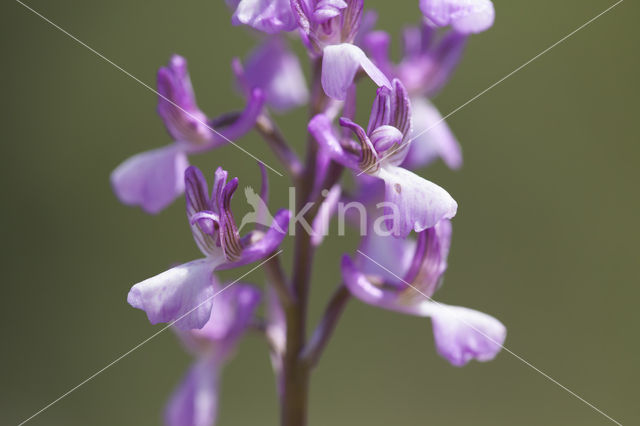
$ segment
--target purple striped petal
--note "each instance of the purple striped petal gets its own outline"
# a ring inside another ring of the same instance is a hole
[[[220,265],[216,270],[224,270],[238,267],[252,263],[269,256],[275,252],[282,242],[286,234],[291,216],[291,211],[283,209],[276,213],[270,228],[266,232],[258,231],[254,231],[243,239],[243,248],[238,260]]]

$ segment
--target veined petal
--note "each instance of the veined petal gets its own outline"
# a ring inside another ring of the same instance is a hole
[[[219,371],[220,367],[215,360],[203,358],[199,360],[192,366],[182,382],[174,392],[169,401],[165,411],[165,425],[170,426],[210,426],[214,424],[217,416],[218,399]]]
[[[463,34],[469,34],[483,32],[492,26],[495,18],[495,12],[493,4],[490,0],[420,0],[420,7],[423,14],[434,24],[441,27],[450,25],[457,31]]]
[[[378,86],[385,86],[390,88],[391,84],[383,72],[379,70],[360,48],[352,44],[344,43],[343,44],[331,45],[324,48],[324,52],[322,70],[322,85],[325,92],[329,97],[339,100],[345,100],[347,95],[347,90],[351,85],[358,70],[362,68]]]
[[[369,138],[374,147],[378,152],[382,152],[387,150],[394,146],[402,143],[404,136],[400,130],[395,127],[388,125],[384,125],[377,128],[371,132]]]
[[[220,217],[218,213],[213,211],[213,207],[208,194],[208,187],[205,179],[200,170],[194,166],[190,166],[185,173],[185,195],[187,215],[194,239],[199,248],[205,256],[215,255],[220,249],[217,243],[219,233],[220,221]]]
[[[186,155],[175,145],[170,145],[165,147],[141,153],[129,158],[117,167],[111,174],[111,182],[114,192],[122,203],[129,205],[140,205],[146,212],[154,214],[159,212],[173,202],[184,190],[184,172],[189,165]]]
[[[435,342],[439,354],[455,366],[463,366],[473,359],[483,362],[492,360],[501,349],[506,337],[506,327],[496,318],[481,312],[463,307],[445,305],[440,303],[424,301],[421,310],[423,315],[431,317]]]
[[[232,19],[234,25],[245,24],[265,33],[274,34],[284,31],[291,31],[297,28],[297,21],[292,11],[291,7],[290,0],[241,0],[238,5]]]
[[[212,270],[224,259],[208,258],[190,262],[174,268],[134,285],[128,294],[127,301],[133,307],[145,311],[151,324],[175,322],[175,326],[180,329],[189,329],[202,328],[210,318],[215,281]]]
[[[243,247],[240,255],[238,259],[232,262],[222,264],[216,269],[224,270],[238,267],[252,263],[264,258],[275,252],[282,242],[286,235],[291,215],[290,210],[280,210],[275,216],[270,228],[266,233],[259,231],[255,231],[246,238],[243,239]]]
[[[261,46],[252,53],[246,62],[244,76],[246,85],[263,89],[265,93],[267,103],[278,111],[285,111],[291,108],[305,104],[308,99],[308,88],[298,58],[288,48],[284,40],[277,37],[270,37]]]
[[[385,215],[393,216],[386,222],[389,230],[397,237],[405,237],[412,231],[419,232],[434,226],[441,220],[453,218],[457,211],[457,204],[447,191],[435,184],[401,167],[386,165],[378,170],[376,176],[385,182],[385,200],[391,205],[385,207]]]
[[[419,97],[412,99],[414,129],[411,135],[412,141],[406,158],[402,165],[407,168],[414,169],[426,166],[439,157],[441,157],[447,166],[452,169],[459,169],[462,165],[462,150],[455,136],[435,106],[425,99]]]

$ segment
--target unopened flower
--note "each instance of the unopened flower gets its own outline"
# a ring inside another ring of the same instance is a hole
[[[226,144],[231,140],[237,139],[253,128],[256,119],[262,110],[264,96],[261,90],[257,89],[251,91],[245,111],[219,127],[215,120],[211,120],[198,108],[188,72],[186,60],[182,56],[174,55],[167,66],[159,69],[157,79],[159,96],[158,113],[175,142],[168,146],[138,154],[128,159],[118,166],[111,174],[111,182],[115,193],[124,204],[141,206],[147,213],[158,213],[170,204],[184,191],[184,172],[189,165],[187,155],[201,153]]]
[[[442,220],[435,226],[418,233],[417,240],[401,240],[370,233],[363,239],[360,249],[354,260],[345,255],[342,262],[342,271],[344,282],[354,296],[371,305],[407,314],[431,318],[437,351],[453,365],[462,366],[472,359],[488,361],[494,358],[501,349],[506,336],[506,329],[500,321],[486,314],[467,308],[447,305],[433,301],[431,297],[441,284],[443,275],[446,269],[451,236],[451,223],[447,220]]]
[[[133,307],[144,310],[152,324],[175,322],[176,327],[183,329],[202,328],[210,317],[214,287],[213,270],[231,269],[257,261],[273,253],[283,240],[290,218],[290,211],[282,210],[277,213],[270,229],[265,232],[257,230],[252,231],[243,237],[240,236],[230,207],[231,199],[238,185],[237,177],[227,182],[228,173],[221,168],[216,171],[212,192],[210,197],[206,181],[199,169],[191,165],[185,173],[186,199],[187,215],[196,243],[205,257],[173,268],[156,276],[134,285],[129,293],[127,300]]]
[[[367,130],[350,120],[342,118],[339,123],[353,132],[355,140],[340,138],[336,135],[330,120],[323,113],[314,117],[309,124],[309,130],[328,155],[335,161],[360,173],[365,173],[384,181],[385,185],[385,214],[387,227],[396,237],[404,237],[413,231],[420,232],[432,227],[442,220],[452,218],[457,212],[457,202],[442,188],[400,166],[404,161],[409,151],[408,137],[411,132],[411,112],[410,103],[405,89],[400,81],[396,79],[393,83],[393,91],[386,88],[380,88],[373,105]]]
[[[170,426],[214,426],[217,415],[220,376],[222,369],[233,353],[238,341],[246,331],[252,320],[260,300],[260,291],[253,287],[245,284],[230,284],[225,287],[218,287],[219,294],[212,300],[213,307],[209,319],[201,330],[177,331],[185,346],[194,356],[195,360],[185,377],[171,397],[165,412],[165,425]]]
[[[495,12],[493,4],[490,0],[420,0],[420,8],[425,17],[434,25],[440,27],[450,26],[456,31],[463,34],[469,34],[483,32],[493,25],[495,17]]]

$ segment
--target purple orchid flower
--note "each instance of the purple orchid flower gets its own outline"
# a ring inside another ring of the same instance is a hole
[[[186,348],[195,356],[196,360],[181,383],[171,397],[165,412],[165,425],[170,426],[211,426],[215,424],[217,413],[220,375],[224,364],[228,362],[239,340],[249,327],[260,300],[260,292],[252,286],[243,284],[230,284],[213,299],[213,307],[210,318],[201,330],[177,331]]]
[[[446,305],[433,301],[431,297],[441,284],[443,275],[446,270],[451,237],[451,222],[443,219],[436,225],[419,233],[416,241],[409,239],[401,240],[371,232],[362,241],[360,251],[354,260],[345,255],[342,262],[343,281],[354,296],[368,304],[407,314],[431,318],[436,346],[439,354],[455,366],[463,366],[472,359],[488,361],[494,358],[500,350],[506,337],[506,329],[500,321],[486,314],[466,308]]]
[[[297,28],[297,23],[296,18],[291,8],[290,0],[226,0],[228,6],[235,10],[232,19],[233,25],[247,25],[259,31],[270,34],[274,34],[291,31]]]
[[[358,33],[361,21],[363,8],[363,0],[291,0],[292,7],[296,15],[303,40],[312,54],[316,56],[322,56],[322,70],[321,83],[326,94],[333,99],[344,100],[357,72],[361,69],[379,86],[390,87],[389,80],[373,63],[360,48],[353,43]]]
[[[470,34],[483,32],[488,29],[493,25],[495,18],[495,12],[493,4],[490,0],[420,0],[420,9],[429,22],[438,27],[450,26],[456,31],[462,34]]]
[[[127,301],[131,306],[145,311],[151,324],[175,322],[176,327],[183,329],[201,329],[210,317],[214,287],[213,271],[234,268],[257,261],[273,253],[283,240],[291,215],[288,210],[282,210],[277,213],[271,226],[266,232],[255,230],[240,238],[230,206],[231,199],[238,186],[237,177],[227,182],[228,173],[221,168],[217,169],[211,196],[208,195],[207,183],[199,169],[191,165],[185,173],[186,201],[187,214],[194,238],[205,258],[181,265],[134,285],[128,295]]]
[[[159,69],[157,77],[157,83],[159,95],[158,112],[175,143],[165,147],[138,154],[128,159],[118,166],[111,174],[111,181],[114,192],[123,204],[141,206],[146,212],[154,214],[160,212],[175,200],[184,190],[184,173],[189,165],[187,155],[203,152],[227,144],[229,140],[237,139],[252,129],[258,116],[262,110],[264,96],[261,90],[257,89],[251,91],[246,108],[242,113],[231,120],[226,117],[220,120],[211,120],[198,108],[188,72],[186,60],[182,56],[174,55],[167,66]],[[217,133],[211,130],[217,127],[221,127]]]
[[[328,117],[322,113],[311,120],[308,127],[310,132],[316,139],[325,152],[335,161],[360,173],[366,173],[385,182],[385,214],[387,227],[396,237],[405,237],[413,231],[420,232],[432,227],[442,220],[454,217],[457,210],[457,203],[444,189],[400,166],[404,162],[409,150],[408,137],[411,132],[411,111],[410,104],[405,88],[399,80],[395,79],[392,83],[394,89],[380,88],[373,105],[367,131],[351,120],[344,118],[340,120],[341,126],[350,129],[356,136],[355,141],[338,138]]]
[[[297,56],[290,51],[285,41],[281,37],[273,36],[264,40],[260,46],[253,51],[247,59],[244,66],[238,60],[234,60],[234,70],[236,78],[243,90],[250,96],[251,88],[261,88],[265,94],[267,104],[278,112],[284,112],[292,108],[307,104],[309,96],[309,92],[301,66]]]
[[[435,106],[427,99],[436,95],[449,80],[459,62],[468,37],[452,30],[442,37],[438,37],[436,28],[424,23],[421,27],[410,27],[404,31],[404,57],[398,65],[392,63],[389,58],[390,37],[386,32],[380,31],[371,32],[364,37],[363,44],[377,66],[389,76],[400,79],[406,87],[412,102],[413,133],[410,135],[412,142],[405,167],[414,169],[426,166],[439,157],[452,169],[459,169],[462,164],[462,151],[459,143]]]

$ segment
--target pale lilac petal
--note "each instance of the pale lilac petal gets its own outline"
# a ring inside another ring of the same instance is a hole
[[[234,25],[245,24],[265,33],[274,34],[284,31],[291,31],[297,28],[297,20],[291,9],[290,0],[241,0],[238,4],[232,20]]]
[[[149,213],[158,213],[174,201],[184,190],[184,173],[189,164],[186,155],[175,144],[138,154],[128,159],[118,166],[111,174],[111,182],[114,192],[122,203],[129,205],[135,205],[139,206]]]
[[[199,352],[203,355],[216,358],[220,362],[227,361],[232,355],[239,340],[249,328],[261,299],[260,290],[248,284],[236,283],[227,284],[213,297],[213,301],[210,318],[203,328],[179,333],[186,341],[195,340],[201,345],[189,345],[201,348]]]
[[[165,411],[165,425],[170,426],[212,426],[215,422],[217,415],[219,386],[219,366],[215,360],[200,359],[192,366],[180,385],[174,392],[169,401]]]
[[[416,169],[427,165],[440,157],[450,169],[459,169],[462,165],[462,150],[455,136],[435,106],[425,99],[421,98],[412,98],[413,123],[414,127],[410,137],[412,141],[407,156],[402,166],[411,169]]]
[[[261,46],[252,53],[246,63],[244,73],[244,83],[250,87],[257,87],[263,89],[266,95],[266,100],[269,105],[278,111],[282,111],[305,104],[308,99],[308,88],[298,58],[288,48],[283,40],[277,37],[270,37]]]
[[[215,278],[213,274],[213,268],[224,259],[207,258],[190,262],[174,268],[134,285],[130,291],[127,298],[128,303],[135,308],[144,310],[151,324],[176,322],[175,326],[180,329],[189,329],[202,328],[209,319],[212,305],[212,297],[215,291]]]
[[[370,230],[360,243],[359,251],[363,253],[356,256],[359,269],[364,273],[389,283],[402,283],[400,277],[404,277],[410,266],[414,256],[415,242],[411,239],[402,239],[387,235],[382,235],[372,230]]]
[[[343,0],[319,0],[316,5],[313,15],[315,21],[319,23],[324,22],[330,19],[340,15],[341,11],[347,7],[347,3]]]
[[[335,214],[340,198],[342,192],[340,184],[335,184],[328,192],[320,207],[312,225],[313,233],[311,237],[312,244],[315,246],[321,245],[326,235],[328,234],[330,222],[333,215]]]
[[[387,227],[396,237],[405,237],[413,231],[419,232],[436,225],[440,220],[453,218],[457,211],[457,204],[447,191],[435,184],[401,167],[387,166],[380,168],[376,175],[385,182],[385,198],[387,203],[394,207],[385,206],[385,215],[394,215],[387,220]]]
[[[266,334],[272,346],[270,353],[270,358],[275,375],[278,395],[282,398],[284,390],[284,378],[282,373],[283,369],[283,360],[286,347],[286,317],[278,296],[273,288],[270,284],[267,290],[267,304],[266,313],[267,319]]]
[[[483,362],[492,360],[501,349],[506,337],[506,328],[500,321],[491,316],[478,311],[463,307],[451,306],[433,302],[425,302],[422,307],[422,314],[431,317],[435,342],[439,354],[455,366],[463,366],[473,359]]]
[[[343,256],[341,266],[342,276],[345,284],[353,296],[368,304],[379,307],[392,310],[396,310],[398,294],[395,289],[377,285],[366,275],[355,266],[353,262],[348,256]]]
[[[391,87],[391,84],[383,72],[379,70],[360,48],[352,44],[347,43],[325,46],[322,69],[322,85],[325,92],[329,97],[339,100],[346,100],[347,92],[351,85],[358,70],[362,69],[366,72],[376,85],[381,86]]]
[[[391,62],[389,53],[391,41],[391,37],[387,32],[381,31],[374,31],[367,34],[363,39],[362,43],[365,50],[377,66],[389,77],[393,75],[393,63]]]
[[[490,0],[420,0],[420,7],[423,14],[434,24],[439,27],[450,26],[457,31],[463,34],[467,34],[478,33],[486,30],[492,26],[495,18],[495,12],[493,4]]]

